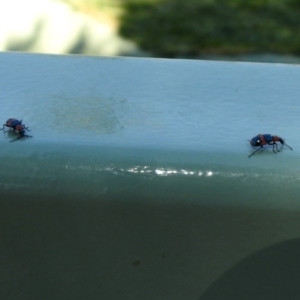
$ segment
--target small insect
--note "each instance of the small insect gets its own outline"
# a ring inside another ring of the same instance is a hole
[[[271,134],[259,134],[250,140],[249,141],[251,146],[257,147],[260,146],[260,148],[255,151],[250,155],[247,157],[250,157],[262,148],[263,148],[263,145],[273,145],[273,151],[274,153],[281,152],[278,150],[278,146],[276,142],[280,142],[282,145],[286,145],[288,147],[292,150],[293,150],[290,146],[286,144],[284,140],[280,137],[275,135],[276,136],[272,136]],[[275,150],[276,147],[276,152]]]
[[[5,124],[3,124],[3,128],[0,130],[4,130],[6,126],[7,127],[12,128],[14,131],[19,133],[19,137],[16,138],[10,141],[11,142],[24,137],[31,137],[33,136],[26,135],[26,130],[29,131],[30,131],[27,126],[26,128],[25,125],[22,124],[22,120],[18,120],[13,118],[11,118],[7,120]]]

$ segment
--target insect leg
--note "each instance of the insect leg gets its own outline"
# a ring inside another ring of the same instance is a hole
[[[291,147],[284,142],[284,146],[285,145],[291,149],[292,151],[293,149]]]
[[[277,144],[273,141],[273,142],[268,143],[268,145],[272,145],[273,147],[273,152],[276,153],[278,152],[279,152]],[[275,150],[275,146],[277,151],[277,152]]]
[[[252,154],[247,157],[249,158],[253,155],[260,150],[262,150],[260,149],[264,147],[261,145],[261,147],[253,152]]]
[[[20,136],[10,141],[11,142],[12,142],[21,138],[23,137]]]
[[[5,127],[11,128],[11,127],[5,124],[3,124],[3,128],[1,130],[5,131]]]

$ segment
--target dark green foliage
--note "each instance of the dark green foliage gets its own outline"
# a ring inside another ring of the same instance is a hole
[[[148,0],[141,1],[127,0],[124,5],[126,12],[122,20],[121,34],[137,42],[141,48],[152,53],[156,56],[168,57],[195,56],[203,54],[230,54],[253,53],[257,52],[266,53],[300,54],[300,1],[292,0],[254,0],[250,1],[244,0],[158,0],[154,1]]]

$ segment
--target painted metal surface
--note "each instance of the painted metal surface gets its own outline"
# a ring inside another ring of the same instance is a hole
[[[6,276],[6,289],[1,293],[15,299],[43,298],[46,289],[51,300],[56,295],[49,287],[53,282],[61,286],[56,292],[60,299],[69,296],[75,299],[89,290],[88,299],[111,298],[134,299],[194,299],[209,296],[212,290],[218,295],[219,283],[212,284],[241,260],[267,247],[299,236],[299,162],[300,140],[298,134],[300,108],[298,104],[300,67],[285,65],[147,59],[33,55],[14,53],[0,53],[1,119],[18,118],[31,129],[33,138],[9,142],[14,136],[12,132],[0,133],[0,184],[1,202],[0,235],[4,242],[0,254],[5,258],[0,276]],[[248,158],[252,150],[247,140],[260,133],[282,136],[294,150],[279,147],[280,153],[274,154],[271,147]],[[28,283],[27,278],[43,288],[36,289]],[[20,288],[12,289],[16,281]]]

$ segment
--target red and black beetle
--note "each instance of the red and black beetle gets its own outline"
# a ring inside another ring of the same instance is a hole
[[[263,148],[263,145],[273,145],[273,152],[276,153],[276,151],[279,152],[277,143],[275,142],[279,142],[283,145],[285,145],[288,147],[292,150],[293,150],[290,146],[286,144],[284,140],[280,137],[275,135],[273,136],[270,134],[259,134],[250,140],[249,139],[250,145],[255,147],[260,146],[260,148],[256,150],[250,155],[247,157],[250,157],[262,148]],[[275,152],[275,148],[276,146],[276,150]]]
[[[14,131],[19,133],[19,137],[16,138],[10,141],[11,142],[24,137],[31,137],[33,136],[26,135],[26,130],[29,131],[30,131],[23,123],[22,125],[22,120],[18,120],[13,118],[11,118],[7,120],[5,124],[3,124],[3,126],[2,131],[6,127],[12,128]]]

